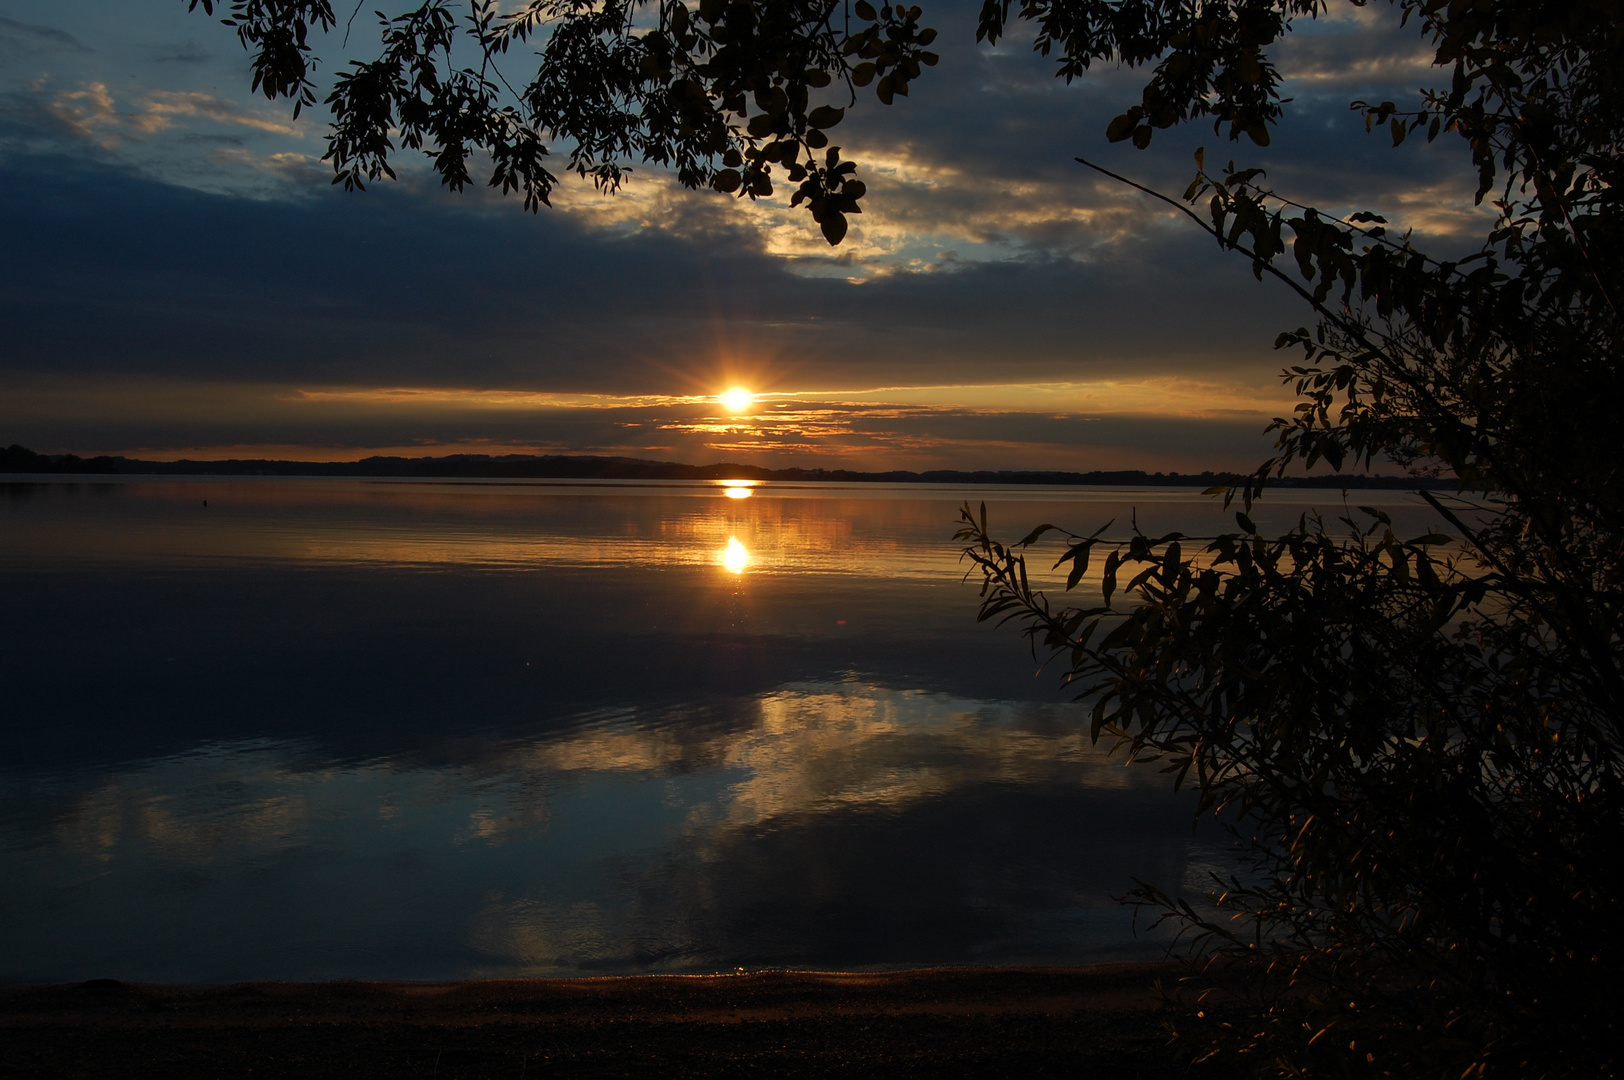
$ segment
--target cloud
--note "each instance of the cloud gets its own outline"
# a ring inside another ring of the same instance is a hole
[[[269,202],[202,195],[93,168],[13,162],[13,189],[27,196],[8,211],[7,229],[25,255],[8,266],[18,290],[7,298],[22,335],[5,346],[0,361],[80,370],[109,362],[150,370],[250,373],[253,369],[324,384],[410,384],[452,354],[472,384],[563,390],[605,389],[638,370],[642,392],[706,392],[735,365],[761,390],[957,381],[977,368],[1011,381],[1125,361],[1178,365],[1241,348],[1266,358],[1280,305],[1244,271],[1191,235],[1148,238],[1133,260],[1093,264],[1027,261],[973,266],[955,275],[907,275],[862,286],[796,278],[750,243],[747,227],[728,217],[695,236],[608,237],[567,214],[528,216],[509,205],[488,214],[433,191],[418,195],[385,186],[360,196],[320,190],[311,202]],[[1157,318],[1158,293],[1186,292],[1185,321]],[[87,292],[76,283],[92,268],[105,287]],[[1234,333],[1252,326],[1249,346]]]
[[[300,127],[202,92],[150,91],[120,101],[103,81],[90,81],[70,90],[52,88],[46,78],[35,80],[26,91],[0,96],[0,122],[11,128],[11,140],[34,145],[53,143],[70,151],[74,142],[93,145],[105,155],[152,143],[155,136],[173,132],[181,144],[240,140],[237,136],[196,130],[199,123],[285,137],[300,137]],[[264,155],[212,155],[217,162],[231,161],[263,170],[266,163],[304,156],[283,151]],[[179,156],[172,147],[155,152],[162,172],[173,172]]]
[[[158,63],[199,64],[205,63],[215,58],[215,54],[207,50],[190,38],[180,42],[163,45],[153,50],[153,60]]]
[[[14,56],[60,53],[88,53],[92,51],[72,34],[54,27],[23,22],[0,15],[0,56],[10,54]]]
[[[1049,388],[1049,409],[886,402],[887,397],[975,398],[977,388],[942,387],[869,392],[861,400],[767,397],[754,414],[731,415],[710,400],[679,397],[630,399],[506,391],[363,389],[295,390],[276,386],[85,379],[41,381],[0,380],[9,406],[0,415],[9,439],[38,447],[154,458],[283,457],[312,460],[352,460],[375,452],[412,456],[452,453],[588,453],[708,463],[724,460],[777,467],[956,468],[1160,469],[1251,468],[1268,448],[1262,432],[1269,416],[1287,411],[1286,401],[1233,401],[1244,408],[1221,409],[1224,400],[1204,401],[1200,384],[1168,379],[1108,386],[1098,395],[1060,384]],[[983,389],[990,403],[1000,388]]]
[[[115,111],[113,97],[103,83],[92,83],[73,91],[59,91],[41,96],[42,100],[36,110],[19,109],[18,112],[35,111],[53,119],[60,129],[71,136],[93,143],[105,149],[111,149],[124,137],[132,119]]]
[[[201,92],[150,91],[135,105],[134,122],[141,131],[150,132],[172,128],[181,120],[204,119],[227,125],[244,127],[263,132],[292,136],[302,136],[301,126],[282,119],[272,119],[257,111],[249,110],[234,102]]]
[[[1392,8],[1347,5],[1325,12],[1313,20],[1297,20],[1293,32],[1275,46],[1274,53],[1288,96],[1305,94],[1335,96],[1345,105],[1348,98],[1373,93],[1396,98],[1414,94],[1420,85],[1448,83],[1449,70],[1435,67],[1436,47],[1429,42],[1418,21],[1406,21]]]

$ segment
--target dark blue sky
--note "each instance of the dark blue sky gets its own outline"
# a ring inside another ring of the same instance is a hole
[[[1103,125],[1138,93],[1134,72],[1109,71],[1068,87],[1017,36],[996,51],[974,46],[971,3],[928,6],[944,60],[889,110],[866,100],[837,131],[872,192],[845,245],[831,253],[802,212],[682,190],[651,169],[613,198],[576,184],[537,216],[484,190],[448,196],[418,166],[362,195],[331,189],[322,155],[323,112],[292,121],[285,107],[248,95],[246,61],[230,31],[173,0],[0,0],[0,415],[0,440],[46,449],[172,456],[247,453],[346,459],[379,450],[554,450],[786,464],[1183,469],[1250,466],[1266,448],[1262,425],[1289,407],[1272,338],[1310,318],[1280,286],[1260,283],[1177,216],[1076,166],[1079,153],[1175,193],[1188,182],[1194,146],[1267,166],[1280,189],[1333,210],[1374,207],[1436,246],[1481,228],[1459,146],[1389,148],[1346,108],[1351,98],[1399,98],[1432,81],[1424,42],[1384,5],[1334,7],[1329,19],[1301,28],[1277,52],[1293,101],[1269,151],[1228,143],[1203,127],[1161,136],[1149,152],[1105,144]],[[720,410],[711,396],[736,383],[766,395],[743,417]],[[375,42],[364,11],[350,49],[365,55]]]

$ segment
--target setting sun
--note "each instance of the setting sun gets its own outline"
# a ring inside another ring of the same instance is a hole
[[[729,410],[735,412],[742,412],[750,406],[754,399],[754,395],[746,389],[739,387],[734,387],[719,395],[719,401]]]

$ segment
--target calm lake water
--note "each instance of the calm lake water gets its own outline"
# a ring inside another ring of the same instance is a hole
[[[721,485],[227,479],[33,483],[12,477],[0,489],[0,981],[50,982],[102,977],[177,982],[550,975],[798,966],[837,968],[1097,960],[1157,955],[1163,946],[1112,899],[1139,877],[1170,887],[1196,883],[1223,858],[1216,842],[1192,835],[1189,804],[1153,768],[1129,767],[1088,743],[1084,714],[1033,661],[1016,632],[979,625],[951,536],[959,505],[986,500],[992,524],[1011,540],[1042,520],[1087,530],[1135,512],[1146,531],[1216,532],[1230,519],[1195,491],[764,485],[730,493]],[[1339,493],[1279,492],[1255,516],[1264,528],[1287,525],[1312,504],[1340,513]],[[1410,496],[1362,492],[1354,501],[1420,517]]]

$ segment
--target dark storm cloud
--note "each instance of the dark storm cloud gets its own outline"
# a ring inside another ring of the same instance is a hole
[[[1190,235],[1147,236],[1130,265],[1048,260],[973,265],[951,273],[896,275],[860,284],[796,276],[760,252],[747,230],[723,214],[701,236],[603,236],[560,214],[473,210],[441,196],[384,188],[357,197],[326,191],[290,201],[232,198],[171,187],[70,158],[11,162],[0,176],[13,196],[0,212],[9,258],[0,313],[9,328],[0,362],[13,371],[133,374],[336,383],[524,386],[593,391],[693,392],[693,372],[706,390],[728,353],[767,369],[766,378],[803,385],[1069,377],[1134,362],[1156,371],[1250,351],[1268,361],[1268,342],[1288,312],[1235,265]],[[1179,296],[1178,318],[1161,302]]]

